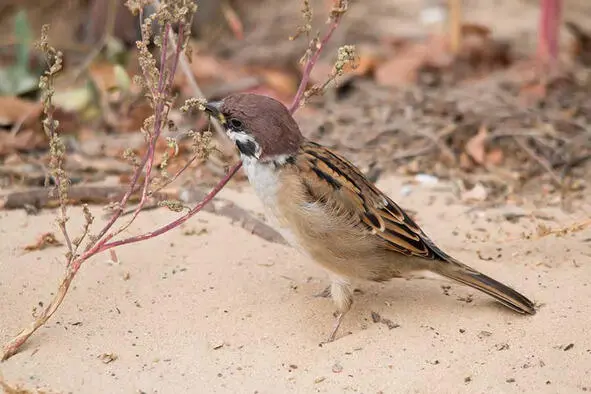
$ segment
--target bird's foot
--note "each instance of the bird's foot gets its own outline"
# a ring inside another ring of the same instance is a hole
[[[343,318],[345,315],[345,313],[337,313],[335,322],[334,323],[332,331],[330,335],[327,340],[320,343],[320,345],[322,345],[327,344],[332,342],[336,339],[336,335],[342,322]]]
[[[314,297],[319,298],[330,298],[332,294],[331,291],[331,285],[330,285],[320,292],[313,295]]]

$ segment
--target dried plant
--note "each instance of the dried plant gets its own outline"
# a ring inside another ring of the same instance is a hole
[[[119,237],[135,220],[152,194],[174,181],[196,158],[206,158],[210,151],[211,133],[191,133],[193,140],[193,155],[177,173],[171,175],[166,172],[167,163],[172,159],[167,153],[161,160],[160,173],[154,173],[156,146],[163,128],[172,126],[168,116],[173,104],[172,88],[173,80],[179,63],[198,96],[202,96],[183,56],[188,48],[189,30],[196,6],[193,0],[179,0],[155,1],[156,12],[144,18],[144,8],[152,2],[145,0],[128,0],[126,4],[142,21],[142,40],[137,42],[142,75],[133,79],[143,87],[154,113],[145,120],[141,131],[145,135],[147,147],[145,155],[138,157],[129,149],[123,155],[133,165],[134,171],[127,186],[127,191],[119,201],[110,205],[112,211],[110,219],[97,233],[92,233],[93,216],[86,205],[82,209],[85,220],[81,235],[71,240],[67,226],[68,218],[67,196],[69,180],[63,168],[66,150],[59,136],[59,123],[52,118],[53,79],[61,68],[61,53],[50,46],[47,39],[48,27],[44,27],[39,46],[45,54],[49,69],[41,79],[40,86],[43,96],[45,118],[43,126],[50,140],[51,174],[54,185],[53,192],[58,194],[60,207],[57,222],[67,245],[66,260],[66,271],[54,298],[29,326],[25,328],[4,346],[2,360],[6,360],[17,352],[27,339],[50,318],[60,305],[81,265],[92,256],[119,246],[154,238],[177,227],[188,220],[210,202],[240,168],[241,163],[235,164],[210,192],[198,204],[190,208],[178,201],[164,201],[159,204],[177,212],[186,211],[182,216],[163,226],[148,232],[125,238]],[[320,94],[330,82],[343,73],[344,68],[354,57],[354,48],[350,46],[341,47],[333,72],[324,84],[306,91],[310,74],[323,49],[337,27],[347,7],[347,0],[335,0],[329,19],[329,28],[321,39],[317,37],[311,39],[304,60],[305,66],[299,87],[290,107],[292,113],[298,109],[305,99],[314,94]],[[123,214],[132,194],[140,192],[140,201],[130,217],[123,220]],[[203,109],[204,98],[193,98],[184,103],[180,110]],[[305,32],[308,36],[311,29],[311,10],[308,1],[304,1]],[[147,47],[152,40],[159,49],[160,58],[158,63]],[[168,140],[169,146],[176,147],[175,140]],[[85,242],[84,249],[80,251],[80,245]],[[176,26],[176,33],[173,32],[172,25]]]
[[[294,113],[309,98],[323,93],[330,83],[343,74],[347,65],[355,66],[356,55],[354,46],[348,45],[339,48],[337,61],[331,73],[323,84],[314,86],[306,91],[311,73],[327,43],[328,43],[339,24],[342,17],[348,9],[348,0],[333,0],[333,5],[327,22],[329,26],[327,30],[320,39],[320,32],[310,40],[308,47],[304,55],[300,61],[304,66],[302,77],[300,84],[290,108],[290,112]],[[304,32],[309,39],[310,37],[312,18],[312,12],[308,0],[304,0],[304,5],[302,13],[304,24],[299,27],[295,36],[289,38],[293,40]]]

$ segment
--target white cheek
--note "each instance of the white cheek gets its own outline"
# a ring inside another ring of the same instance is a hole
[[[250,143],[254,143],[257,148],[257,149],[255,153],[256,158],[259,158],[261,154],[261,149],[252,136],[242,132],[236,132],[232,130],[226,130],[226,133],[231,140],[236,143],[237,142],[243,143],[245,144]],[[241,156],[243,160],[247,156],[242,155]]]

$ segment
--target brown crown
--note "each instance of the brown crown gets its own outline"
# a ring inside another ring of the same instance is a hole
[[[221,107],[221,111],[228,120],[234,118],[242,122],[245,132],[251,134],[261,148],[261,155],[262,159],[284,154],[292,154],[296,152],[303,141],[303,137],[297,124],[285,106],[278,101],[270,97],[254,94],[233,94],[225,98]]]

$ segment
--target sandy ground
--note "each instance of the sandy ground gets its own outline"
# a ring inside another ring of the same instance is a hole
[[[450,186],[414,186],[410,195],[401,197],[402,178],[388,178],[378,184],[405,207],[419,212],[417,218],[435,240],[453,255],[526,293],[541,306],[537,315],[528,318],[510,312],[477,292],[442,280],[399,280],[384,284],[358,283],[360,291],[337,342],[319,347],[333,322],[331,302],[311,296],[326,286],[325,272],[286,246],[268,243],[219,216],[202,213],[185,227],[157,239],[119,249],[120,264],[110,263],[107,253],[91,260],[81,271],[63,305],[47,325],[31,338],[24,350],[0,366],[6,382],[58,392],[92,393],[277,392],[539,392],[577,392],[591,390],[591,341],[588,334],[591,312],[591,277],[589,232],[532,240],[521,238],[540,224],[558,226],[588,217],[589,203],[570,216],[554,208],[527,209],[508,207],[484,210],[472,209],[454,199]],[[49,299],[63,270],[61,247],[23,254],[22,246],[35,240],[40,233],[55,230],[51,212],[29,217],[23,211],[0,212],[0,339],[4,342],[30,320],[32,308]],[[131,231],[150,229],[174,216],[167,210],[148,211]],[[246,186],[245,191],[225,190],[223,196],[259,212],[259,203]],[[400,326],[393,328],[372,321],[372,311]],[[507,212],[528,214],[514,223],[505,219]],[[98,356],[113,353],[117,358],[106,365]],[[72,227],[80,226],[79,218],[72,214]]]

